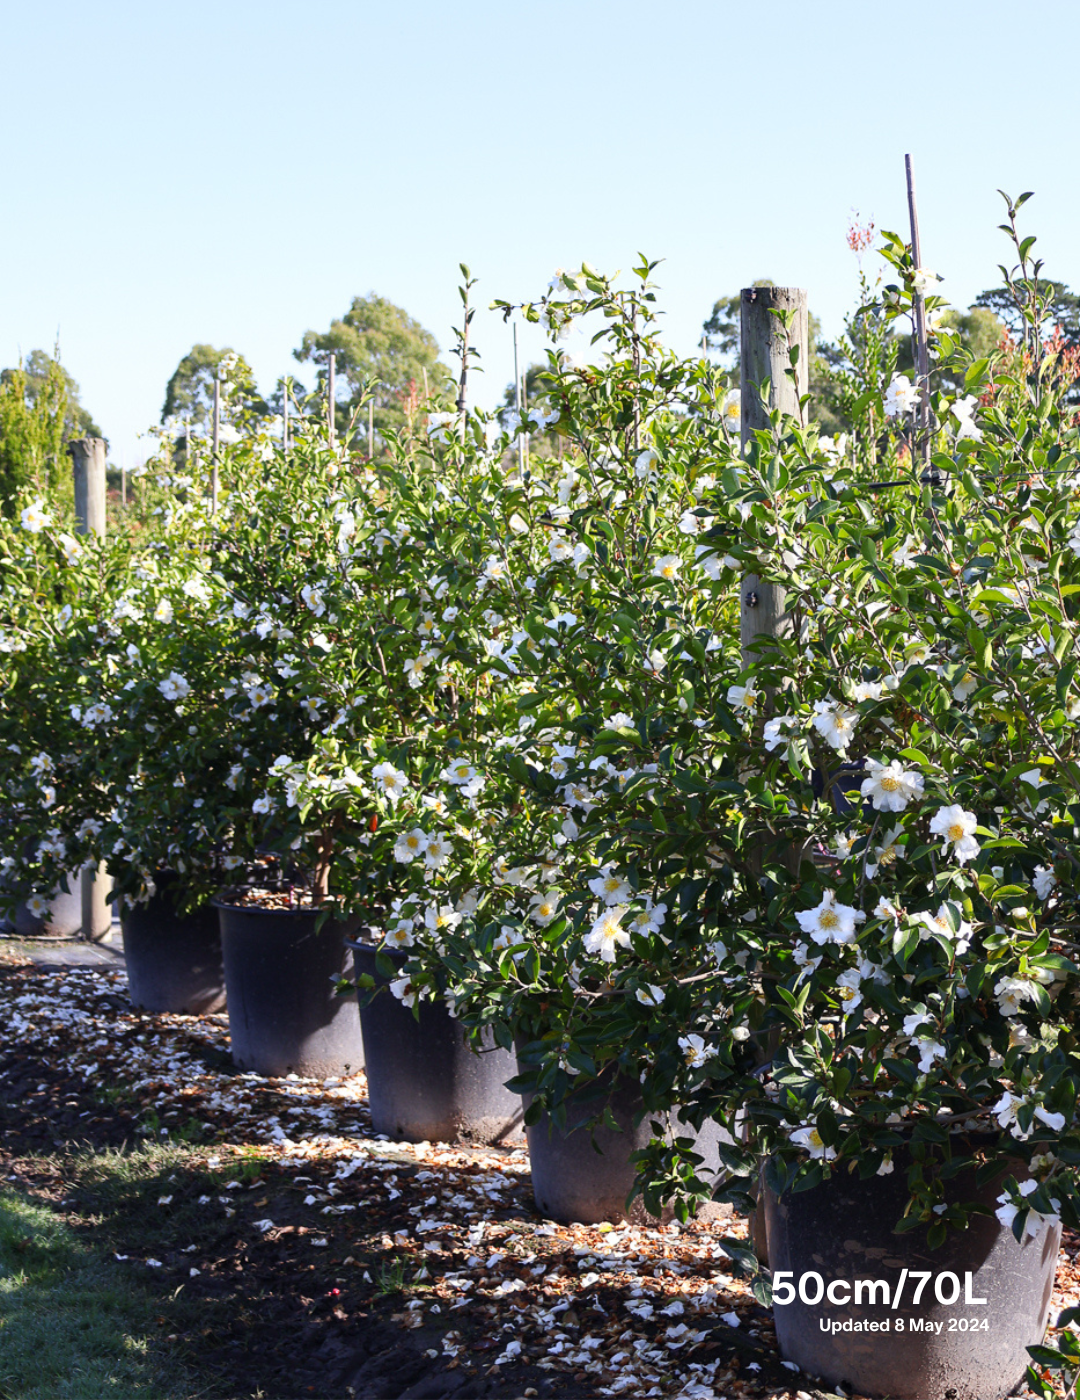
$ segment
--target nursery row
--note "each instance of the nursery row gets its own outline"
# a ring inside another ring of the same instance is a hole
[[[1044,296],[1025,240],[1014,279],[1022,337],[994,360],[974,361],[944,328],[932,340],[959,398],[897,375],[890,325],[936,288],[896,239],[885,242],[897,281],[864,299],[848,326],[850,435],[823,439],[804,396],[784,415],[779,384],[744,382],[742,406],[715,365],[664,349],[646,263],[627,292],[585,267],[522,310],[553,330],[545,405],[531,421],[559,433],[558,457],[518,451],[517,434],[479,412],[433,414],[425,435],[401,434],[376,469],[301,419],[286,449],[267,426],[225,450],[215,511],[200,484],[157,457],[158,508],[139,532],[104,542],[63,532],[45,502],[29,502],[0,538],[5,892],[40,911],[69,872],[104,862],[132,915],[166,885],[183,912],[217,897],[225,927],[283,910],[381,942],[350,974],[365,1014],[395,1001],[420,1017],[441,1004],[487,1058],[517,1050],[529,1124],[548,1114],[559,1131],[581,1113],[612,1129],[611,1092],[631,1094],[645,1128],[635,1165],[649,1210],[714,1198],[750,1210],[762,1182],[774,1267],[801,1269],[796,1202],[831,1202],[882,1216],[890,1257],[951,1242],[1033,1261],[1028,1302],[1009,1306],[1017,1342],[971,1383],[983,1395],[1012,1384],[1045,1323],[1045,1262],[1060,1221],[1078,1223],[1076,879],[1080,809],[1076,605],[1080,582],[1080,453],[1059,352],[1039,338]],[[558,332],[576,317],[600,325],[603,358],[582,368],[559,353]],[[772,336],[798,385],[801,353],[791,315],[774,314]],[[753,642],[739,620],[768,590],[779,624]],[[835,1336],[805,1364],[842,1379]],[[646,1140],[649,1124],[677,1111],[684,1130]],[[800,1356],[797,1326],[780,1343]]]

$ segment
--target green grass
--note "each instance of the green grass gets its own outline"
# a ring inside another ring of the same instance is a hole
[[[158,1325],[162,1305],[131,1279],[110,1253],[81,1236],[68,1223],[21,1192],[6,1185],[0,1189],[0,1400],[118,1400],[143,1394],[156,1400],[193,1400],[199,1391],[167,1348]]]

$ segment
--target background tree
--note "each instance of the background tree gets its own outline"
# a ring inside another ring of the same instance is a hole
[[[209,344],[201,343],[196,345],[182,358],[167,385],[161,420],[163,424],[172,418],[208,434],[212,425],[213,386],[223,360],[231,356],[231,367],[229,371],[226,415],[232,421],[244,421],[254,416],[263,416],[270,410],[258,392],[253,372],[243,356],[228,347],[218,349]]]
[[[30,492],[56,499],[71,496],[71,470],[64,446],[69,438],[86,434],[100,436],[100,431],[78,403],[78,386],[54,356],[34,350],[25,365],[0,372],[0,507],[6,514],[14,511],[20,494]]]
[[[433,335],[395,304],[371,291],[366,297],[356,297],[343,317],[332,322],[327,332],[307,331],[294,355],[298,361],[317,363],[319,384],[324,384],[327,355],[334,352],[339,388],[335,419],[340,433],[346,428],[365,391],[371,390],[374,400],[374,425],[379,434],[404,428],[412,406],[440,393],[451,371],[438,360],[439,347]],[[362,435],[366,430],[366,417],[357,426]]]

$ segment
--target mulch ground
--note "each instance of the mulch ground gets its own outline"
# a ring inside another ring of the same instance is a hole
[[[721,1233],[739,1234],[728,1222],[659,1228],[562,1226],[542,1219],[533,1204],[526,1152],[462,1146],[392,1143],[371,1134],[363,1074],[340,1080],[266,1079],[233,1071],[225,1017],[151,1016],[129,1008],[123,973],[98,967],[49,967],[0,965],[0,1172],[109,1245],[118,1270],[132,1271],[160,1297],[162,1339],[203,1377],[206,1399],[260,1395],[266,1400],[409,1400],[421,1397],[683,1397],[687,1400],[807,1400],[824,1395],[778,1355],[770,1313],[756,1302],[718,1242]],[[94,1155],[150,1141],[177,1146],[153,1172],[119,1190],[93,1171]],[[1080,1292],[1074,1261],[1080,1241],[1069,1237],[1062,1255],[1055,1306],[1072,1306]]]

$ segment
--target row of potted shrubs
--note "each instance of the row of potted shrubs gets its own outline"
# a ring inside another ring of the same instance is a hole
[[[559,331],[577,316],[599,322],[607,356],[582,367],[553,347],[544,403],[512,430],[478,412],[411,421],[374,466],[305,423],[286,452],[269,424],[255,424],[228,453],[216,515],[164,445],[141,488],[142,528],[105,544],[75,540],[35,502],[0,537],[5,582],[0,747],[13,824],[4,879],[10,895],[45,901],[66,870],[106,860],[124,906],[134,914],[167,869],[182,913],[218,894],[226,928],[286,907],[317,923],[377,926],[382,965],[365,952],[349,979],[368,1010],[448,1008],[475,1045],[518,1054],[528,1124],[613,1126],[612,1094],[633,1091],[629,1122],[678,1122],[634,1154],[646,1206],[717,1199],[749,1210],[763,1178],[773,1267],[798,1270],[798,1203],[840,1202],[837,1226],[865,1200],[887,1200],[888,1270],[951,1240],[989,1260],[1001,1248],[1035,1265],[1009,1341],[960,1394],[1006,1393],[1024,1344],[1041,1336],[1060,1222],[1077,1224],[1075,877],[1078,812],[1076,593],[1080,591],[1079,456],[1061,353],[1039,340],[1040,294],[1024,245],[1016,285],[1025,340],[978,362],[944,329],[935,341],[944,389],[932,391],[932,443],[924,461],[909,390],[898,392],[889,325],[925,283],[899,243],[886,244],[898,280],[854,317],[837,386],[854,426],[842,441],[774,413],[763,430],[738,434],[738,404],[713,364],[676,358],[660,341],[647,263],[626,292],[585,267],[522,311]],[[743,654],[738,627],[744,575],[784,590],[780,636]],[[777,1314],[782,1346],[835,1381],[848,1377],[834,1334],[815,1350],[780,1323],[814,1307],[799,1301]],[[233,1046],[242,1033],[230,987]],[[813,1239],[830,1212],[815,1204]]]

